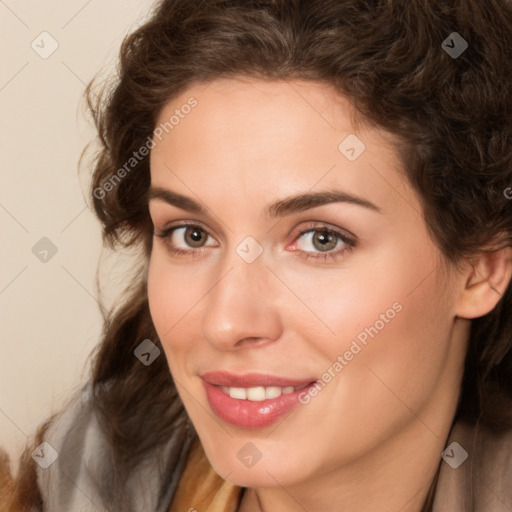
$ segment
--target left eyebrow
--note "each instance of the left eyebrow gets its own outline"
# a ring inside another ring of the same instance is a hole
[[[306,210],[327,204],[338,202],[353,204],[359,206],[381,213],[381,209],[376,205],[366,199],[352,195],[340,190],[328,190],[317,192],[311,192],[288,197],[273,203],[266,208],[264,215],[269,218],[282,217],[289,214]]]
[[[340,190],[327,190],[313,193],[311,192],[288,197],[277,201],[269,205],[264,211],[264,216],[271,219],[288,215],[331,203],[339,202],[352,204],[366,208],[382,214],[381,208],[366,199],[352,195]],[[147,199],[152,200],[158,199],[189,212],[206,216],[208,215],[207,209],[193,199],[175,192],[171,190],[160,187],[150,187]]]

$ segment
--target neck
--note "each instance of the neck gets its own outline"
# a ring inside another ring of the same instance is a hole
[[[449,424],[442,437],[436,436],[419,422],[420,427],[410,429],[407,436],[398,436],[389,446],[389,450],[385,450],[365,456],[355,464],[320,475],[317,479],[286,487],[281,486],[259,489],[247,489],[244,495],[240,512],[270,512],[276,510],[284,512],[304,512],[304,510],[322,510],[326,512],[373,512],[377,510],[385,512],[423,512],[435,485],[440,463],[440,455],[444,448],[449,431]],[[407,438],[413,442],[406,443]]]

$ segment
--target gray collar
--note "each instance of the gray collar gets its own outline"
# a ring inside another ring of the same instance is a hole
[[[76,394],[65,409],[53,419],[44,437],[44,443],[34,459],[38,461],[37,477],[46,512],[120,512],[115,504],[106,504],[98,490],[108,488],[108,477],[116,472],[108,470],[113,462],[109,460],[107,446],[97,419],[89,400],[92,388],[90,383],[84,390]],[[134,470],[126,488],[127,496],[133,511],[156,512],[167,512],[174,494],[190,448],[190,442],[179,445],[172,437],[165,445]],[[162,481],[162,468],[166,460],[173,456],[177,458],[178,462],[171,480]],[[159,501],[162,489],[165,489],[165,496]]]

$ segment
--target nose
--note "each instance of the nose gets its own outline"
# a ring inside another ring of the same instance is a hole
[[[205,298],[202,320],[202,333],[205,339],[219,350],[233,350],[261,345],[273,342],[281,337],[282,325],[277,303],[278,298],[277,279],[265,265],[262,257],[250,264],[245,262],[235,254],[224,267],[224,270]]]

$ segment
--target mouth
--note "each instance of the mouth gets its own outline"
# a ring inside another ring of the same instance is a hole
[[[208,401],[214,413],[221,419],[229,424],[244,428],[260,428],[272,424],[292,411],[299,403],[299,395],[317,382],[316,378],[302,379],[294,379],[258,374],[235,375],[225,372],[207,372],[201,376],[203,380]]]

